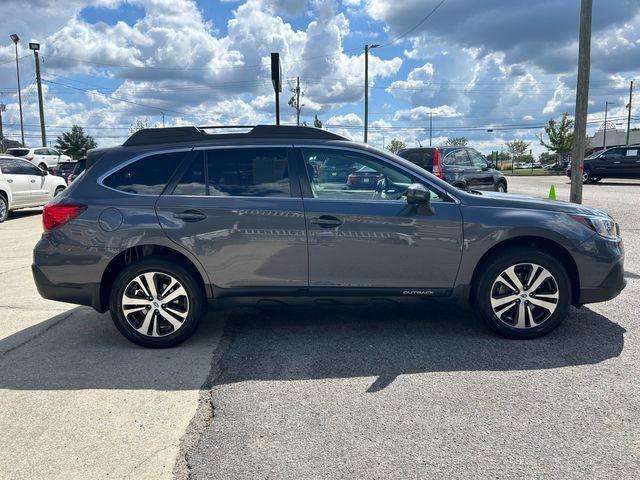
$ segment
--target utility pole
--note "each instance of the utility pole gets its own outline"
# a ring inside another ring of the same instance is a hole
[[[2,114],[5,110],[6,112],[6,105],[4,104],[0,104],[0,153],[4,153],[4,138],[3,133]]]
[[[628,112],[627,128],[626,137],[626,145],[628,146],[630,143],[630,127],[631,119],[632,103],[633,85],[633,81],[632,79],[630,83],[629,96],[629,102],[627,106]]]
[[[586,127],[590,70],[591,29],[592,19],[592,0],[581,0],[579,38],[578,69],[576,93],[576,101],[573,148],[572,153],[570,202],[581,203],[582,199],[585,144],[586,138]]]
[[[22,145],[25,146],[24,133],[23,118],[23,114],[21,96],[21,91],[19,69],[18,47],[19,37],[17,34],[11,34],[10,37],[13,42],[14,42],[15,46],[16,69],[17,77],[17,85],[19,104],[20,121],[21,133],[21,137]]]
[[[432,117],[433,115],[431,110],[429,113],[429,145],[431,148],[432,144]]]
[[[164,112],[161,112],[162,118],[162,127],[165,128],[165,117]]]
[[[614,103],[613,102],[605,101],[605,115],[604,119],[603,138],[603,149],[606,149],[606,141],[607,125],[607,121],[608,105],[614,105]]]
[[[364,112],[364,143],[367,143],[368,137],[368,92],[369,88],[368,83],[368,55],[370,50],[379,47],[378,43],[370,45],[366,44],[364,48],[365,58],[365,77]]]
[[[40,121],[42,144],[43,148],[47,146],[44,116],[44,109],[42,91],[39,56],[40,43],[29,43],[29,49],[33,50],[35,58],[36,77],[38,94],[39,106]]]
[[[293,95],[287,104],[296,110],[296,125],[300,127],[300,120],[301,110],[302,106],[300,102],[300,97],[305,94],[301,92],[300,81],[299,77],[297,77],[296,82],[296,86],[290,89]]]

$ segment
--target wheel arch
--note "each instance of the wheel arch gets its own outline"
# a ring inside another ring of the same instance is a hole
[[[476,288],[480,274],[493,255],[502,250],[517,247],[529,247],[549,253],[560,261],[567,271],[570,279],[571,287],[571,299],[574,304],[579,299],[580,291],[580,280],[577,265],[575,261],[567,249],[557,242],[548,238],[533,236],[520,236],[505,240],[493,246],[485,252],[476,265],[473,272],[471,279],[470,299],[474,297]]]
[[[175,249],[166,246],[154,244],[148,244],[146,245],[138,245],[128,248],[117,255],[108,263],[103,273],[100,281],[97,301],[96,310],[103,312],[108,309],[109,299],[111,288],[117,276],[122,269],[136,261],[152,257],[158,257],[175,261],[191,272],[202,287],[205,294],[205,298],[209,297],[209,286],[205,279],[206,277],[189,257]]]

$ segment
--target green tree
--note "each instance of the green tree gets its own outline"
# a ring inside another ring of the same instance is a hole
[[[528,142],[521,140],[515,140],[506,143],[507,148],[510,154],[514,159],[518,160],[527,155],[530,146],[530,142]]]
[[[571,152],[573,144],[573,129],[574,123],[572,119],[570,119],[568,113],[565,112],[559,122],[553,119],[549,120],[548,124],[545,128],[545,132],[549,140],[546,142],[542,134],[536,136],[541,144],[549,150],[554,152],[559,156],[563,156],[567,155]]]
[[[87,150],[97,147],[97,143],[92,136],[85,134],[82,127],[77,125],[73,125],[70,131],[62,133],[57,139],[56,148],[75,159],[79,159],[86,155]]]
[[[129,129],[129,133],[132,134],[138,131],[143,129],[150,128],[149,120],[145,117],[144,119],[138,119],[133,123],[130,125]]]
[[[314,117],[314,121],[313,126],[317,128],[323,128],[323,125],[321,120],[319,119],[317,114],[315,114]]]
[[[546,165],[555,163],[557,159],[555,155],[549,152],[542,152],[539,157],[539,161],[542,165]]]
[[[396,154],[399,151],[405,148],[406,148],[406,144],[400,140],[393,138],[386,147],[386,149],[392,153]]]
[[[468,139],[465,137],[448,137],[445,143],[446,146],[466,146],[468,143]]]

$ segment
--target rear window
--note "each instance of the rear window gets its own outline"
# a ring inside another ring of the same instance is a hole
[[[19,157],[25,156],[29,154],[29,149],[21,149],[17,148],[15,149],[11,149],[7,150],[7,153],[14,156]]]
[[[151,155],[143,158],[127,165],[118,170],[106,178],[102,183],[106,186],[124,192],[134,194],[159,195],[166,185],[179,164],[188,152],[175,152],[170,153]]]
[[[433,165],[433,160],[435,149],[433,148],[425,148],[421,149],[404,150],[398,155],[412,163],[421,167],[428,171],[432,171]]]

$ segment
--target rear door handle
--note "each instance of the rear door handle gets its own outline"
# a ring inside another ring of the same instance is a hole
[[[37,181],[35,179],[31,179],[30,181],[31,183],[35,183]]]
[[[323,216],[312,218],[310,221],[311,223],[323,228],[335,228],[340,226],[343,222],[338,218],[333,216],[327,215],[321,215]]]
[[[13,183],[13,179],[7,179],[8,184],[9,183]]]
[[[186,222],[195,222],[203,220],[207,217],[203,212],[196,210],[187,210],[183,212],[174,213],[174,218],[182,220]]]

